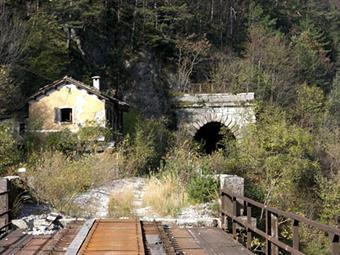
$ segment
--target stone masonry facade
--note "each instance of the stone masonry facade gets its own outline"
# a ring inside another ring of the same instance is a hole
[[[216,94],[183,94],[185,95],[175,97],[175,109],[177,120],[177,125],[178,129],[185,129],[190,135],[194,136],[199,129],[209,122],[219,122],[228,128],[238,140],[245,134],[248,125],[256,121],[255,115],[254,102],[255,98],[253,93],[241,93],[237,94],[221,93]]]

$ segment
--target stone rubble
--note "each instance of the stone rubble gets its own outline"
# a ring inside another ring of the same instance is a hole
[[[52,212],[48,214],[32,215],[27,216],[17,219],[12,220],[12,224],[17,228],[23,230],[23,233],[31,235],[50,235],[63,228],[70,222],[76,220],[69,218],[65,218],[61,214]]]

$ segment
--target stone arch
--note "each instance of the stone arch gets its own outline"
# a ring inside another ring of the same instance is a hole
[[[242,138],[241,134],[241,130],[235,119],[228,115],[222,114],[213,113],[209,113],[200,117],[196,121],[192,123],[190,129],[189,127],[189,132],[193,138],[197,132],[197,131],[207,124],[211,122],[218,122],[228,128],[235,137],[237,139],[238,139]]]

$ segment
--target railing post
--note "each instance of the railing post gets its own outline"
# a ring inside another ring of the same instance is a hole
[[[232,215],[233,217],[237,217],[237,201],[235,197],[233,197],[232,200],[233,207],[232,210]],[[236,221],[235,223],[234,219],[232,219],[232,233],[233,237],[236,241],[237,238],[236,229]]]
[[[234,208],[233,202],[233,198],[230,194],[226,194],[226,193],[222,196],[222,200],[221,203],[223,206],[222,208],[224,212],[226,212],[227,214],[224,213],[224,217],[225,229],[226,230],[229,232],[232,232],[232,224],[233,220],[227,215],[233,215],[233,206]]]
[[[297,250],[298,252],[299,250],[300,239],[299,232],[299,222],[298,220],[294,220],[293,223],[293,248]]]
[[[226,230],[226,225],[225,227],[226,224],[225,215],[222,211],[221,213],[220,218],[220,223],[221,225],[220,226],[222,230]]]
[[[277,215],[273,214],[271,214],[271,236],[278,240],[279,238],[278,220],[278,219]],[[277,246],[272,244],[271,245],[271,255],[277,255],[279,254],[279,250]]]
[[[340,251],[339,246],[339,236],[335,234],[332,237],[332,255],[338,255],[340,254],[339,251]]]
[[[221,196],[221,210],[220,215],[221,229],[225,230],[226,228],[226,223],[225,214],[224,212],[226,209],[225,196],[222,191],[220,192]]]
[[[248,202],[246,202],[246,208],[247,220],[247,224],[250,225],[252,224],[251,219],[252,209]],[[248,226],[246,230],[247,232],[247,249],[251,250],[252,234],[252,233],[249,227]]]
[[[1,205],[0,209],[0,213],[7,212],[9,209],[9,202],[8,193],[2,195],[0,195],[0,199],[1,199],[0,203]],[[7,192],[8,190],[8,180],[5,178],[0,178],[0,193],[3,192]],[[9,214],[7,213],[0,218],[0,228],[7,225],[9,222]],[[4,231],[8,230],[8,228],[5,228]]]
[[[271,214],[266,208],[265,211],[265,230],[267,235],[270,236],[271,234]],[[265,254],[267,255],[271,255],[271,249],[272,251],[271,247],[272,245],[270,241],[269,241],[267,237],[266,238],[266,249]]]

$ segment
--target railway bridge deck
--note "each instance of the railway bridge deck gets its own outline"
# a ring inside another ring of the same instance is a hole
[[[178,255],[182,254],[193,255],[247,255],[256,254],[277,255],[282,254],[305,255],[310,253],[304,253],[305,247],[311,242],[318,242],[319,247],[323,249],[322,254],[340,255],[340,229],[329,225],[322,224],[293,213],[270,207],[243,196],[236,195],[226,190],[221,190],[221,215],[220,224],[222,228],[212,227],[203,227],[181,228],[177,226],[168,226],[156,221],[148,222],[137,219],[94,219],[86,221],[75,221],[54,234],[34,236],[26,234],[19,230],[12,231],[0,239],[0,254],[7,255],[45,255],[50,254],[83,255],[111,254],[132,255]],[[306,231],[315,236],[312,240],[307,238]],[[254,240],[258,240],[259,245],[254,248]],[[284,236],[281,231],[292,234]]]
[[[95,255],[99,254],[122,255],[173,255],[177,254],[200,255],[237,255],[249,255],[253,254],[239,243],[233,239],[231,235],[218,228],[191,228],[167,227],[158,222],[146,222],[135,219],[127,219],[123,220],[111,219],[98,219],[84,222],[77,222],[72,224],[60,233],[54,235],[36,236],[29,236],[17,230],[12,232],[5,238],[0,241],[0,253],[4,255],[12,255],[16,254],[20,255],[51,254],[80,255]]]

